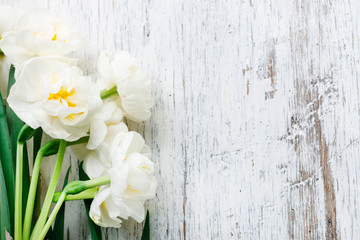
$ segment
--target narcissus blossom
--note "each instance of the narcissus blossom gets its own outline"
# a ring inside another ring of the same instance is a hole
[[[5,33],[7,32],[16,30],[17,24],[19,20],[19,19],[24,13],[25,12],[19,9],[4,5],[0,5],[0,37],[2,38]]]
[[[34,129],[41,127],[49,135],[54,138],[63,139],[69,141],[73,141],[87,135],[90,125],[91,114],[100,106],[101,102],[99,95],[99,91],[96,86],[89,77],[83,76],[82,70],[72,64],[75,62],[71,59],[60,57],[37,57],[26,62],[15,83],[11,89],[8,99],[9,105],[15,112],[20,119]]]
[[[12,31],[16,30],[16,26],[18,21],[20,17],[24,12],[18,9],[15,9],[11,7],[3,5],[0,5],[0,40],[3,36],[3,35],[10,31]],[[11,64],[9,58],[2,53],[0,53],[0,89],[2,97],[5,98],[7,97],[7,88],[8,84],[9,72]]]
[[[144,220],[145,213],[144,204],[145,200],[123,199],[119,200],[115,199],[111,193],[110,187],[106,186],[101,186],[98,192],[95,196],[92,202],[90,209],[90,216],[93,221],[98,225],[104,227],[113,227],[117,228],[121,227],[122,219],[127,219],[131,217],[137,221],[140,222]]]
[[[154,197],[157,183],[155,177],[153,176],[154,164],[146,156],[139,153],[133,152],[126,159],[121,153],[112,156],[112,163],[113,165],[107,172],[112,180],[110,186],[102,187],[96,195],[91,205],[90,212],[90,216],[96,224],[105,227],[120,227],[121,223],[121,219],[128,219],[130,216],[138,222],[143,221],[145,216],[144,201]]]
[[[38,11],[29,12],[22,15],[17,22],[15,30],[6,32],[2,37],[0,44],[0,48],[16,67],[23,63],[28,59],[39,56],[50,56],[54,55],[59,56],[65,56],[71,52],[78,49],[82,46],[83,41],[78,32],[74,29],[73,25],[43,10],[36,10]]]
[[[132,218],[139,222],[143,221],[145,217],[144,203],[148,199],[155,197],[157,183],[154,173],[154,164],[150,159],[152,155],[141,134],[129,130],[123,119],[138,121],[147,120],[151,114],[150,109],[154,103],[151,94],[151,83],[149,75],[141,68],[135,58],[125,51],[105,51],[100,54],[98,61],[99,80],[95,83],[90,76],[85,76],[77,64],[77,60],[68,56],[84,45],[84,40],[74,28],[73,24],[46,11],[42,10],[27,12],[0,5],[0,90],[11,108],[22,121],[26,124],[19,135],[18,153],[21,153],[22,143],[33,136],[35,129],[40,128],[49,136],[58,140],[48,142],[38,151],[47,156],[59,142],[57,162],[53,171],[54,175],[50,182],[40,216],[33,231],[31,233],[31,222],[36,188],[40,170],[42,154],[37,156],[34,165],[24,221],[24,225],[15,218],[15,238],[24,238],[43,239],[50,228],[66,196],[83,191],[77,198],[94,197],[89,212],[91,219],[97,224],[104,227],[120,227],[124,219]],[[66,146],[71,146],[78,159],[83,161],[83,168],[91,181],[76,181],[67,185],[60,194],[56,206],[46,221],[54,193],[57,180]],[[21,205],[21,184],[15,184],[15,216]],[[14,78],[15,82],[6,98],[10,65],[15,66]],[[18,181],[22,163],[22,154],[17,154],[17,165],[16,178]]]
[[[154,169],[154,165],[150,158],[150,149],[145,143],[143,138],[136,132],[129,132],[124,122],[108,126],[107,135],[97,148],[88,152],[84,159],[83,169],[91,179],[109,175],[111,180],[110,186],[103,186],[96,195],[92,203],[90,211],[90,216],[96,224],[106,227],[120,227],[121,223],[121,219],[133,218],[139,222],[143,221],[145,215],[144,204],[145,200],[154,197],[157,184],[153,175]]]
[[[128,129],[125,123],[122,122],[108,126],[107,127],[107,133],[105,137],[99,145],[93,150],[88,150],[85,145],[73,146],[73,150],[76,155],[80,160],[84,160],[83,168],[86,173],[91,179],[100,177],[106,175],[106,171],[111,167],[111,160],[110,158],[113,150],[116,146],[116,142],[124,135],[128,133]]]
[[[149,159],[147,149],[145,154],[139,152],[144,151],[144,145],[142,137],[134,132],[127,132],[121,139],[117,148],[112,152],[111,159],[111,168],[105,172],[111,177],[111,184],[107,187],[102,187],[96,195],[91,205],[90,212],[90,216],[96,224],[105,227],[120,227],[121,223],[121,219],[126,219],[130,216],[138,222],[144,221],[145,214],[144,203],[146,199],[154,198],[157,184],[153,175],[154,169],[154,163]]]
[[[108,170],[113,167],[112,161],[113,157],[121,155],[121,156],[125,156],[124,158],[132,153],[137,152],[149,158],[151,157],[150,148],[145,144],[144,140],[141,135],[133,131],[129,132],[127,127],[125,123],[121,122],[120,123],[114,124],[107,126],[107,133],[105,137],[101,143],[93,150],[89,151],[84,149],[84,146],[74,146],[75,153],[80,160],[84,160],[84,164],[83,166],[84,170],[91,179],[100,177],[106,175]]]
[[[135,58],[134,58],[128,53],[124,51],[111,52],[109,51],[105,51],[100,54],[98,61],[98,70],[102,78],[101,81],[103,84],[104,88],[109,89],[117,85],[117,91],[120,97],[119,106],[122,110],[126,118],[135,121],[143,121],[148,119],[151,116],[150,109],[153,105],[153,100],[151,96],[151,83],[149,75],[143,70],[139,66]]]
[[[111,178],[112,182],[110,186],[113,197],[119,201],[123,198],[130,199],[145,200],[154,197],[155,193],[156,185],[156,180],[153,175],[154,169],[154,165],[152,161],[146,156],[138,152],[133,152],[129,154],[126,158],[120,150],[112,156],[112,168],[108,170],[108,173]],[[123,178],[126,171],[126,179]],[[125,187],[124,181],[125,180],[126,185]]]
[[[116,106],[115,102],[105,102],[94,115],[91,120],[90,127],[90,136],[89,141],[87,145],[87,149],[93,150],[101,144],[105,138],[107,134],[108,130],[108,126],[116,124],[122,121],[123,117],[123,114],[121,110]]]

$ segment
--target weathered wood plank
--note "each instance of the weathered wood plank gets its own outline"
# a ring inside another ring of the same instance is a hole
[[[88,48],[78,55],[84,59],[80,65],[90,73],[94,73],[97,53],[106,48],[122,48],[137,56],[153,77],[153,91],[156,101],[151,120],[143,124],[130,124],[132,128],[141,131],[153,150],[153,159],[157,166],[158,191],[156,198],[148,203],[151,214],[151,228],[153,239],[354,239],[359,236],[360,183],[358,179],[360,150],[359,84],[360,2],[356,0],[341,1],[319,0],[270,1],[258,0],[192,1],[188,0],[168,1],[161,0],[139,1],[88,1],[2,0],[3,3],[21,7],[44,7],[56,12],[68,12],[89,42]],[[78,202],[67,203],[66,237],[72,239],[85,239],[89,233],[82,204]],[[130,220],[120,230],[108,229],[104,231],[104,239],[139,239],[142,226]],[[43,168],[42,187],[46,188],[51,159]],[[77,176],[77,168],[71,168],[71,180]],[[70,153],[67,155],[75,167],[77,161]]]

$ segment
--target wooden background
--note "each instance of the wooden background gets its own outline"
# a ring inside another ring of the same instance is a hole
[[[38,7],[47,8],[56,13],[66,12],[89,41],[85,51],[77,54],[81,59],[81,67],[91,74],[95,71],[97,54],[104,49],[124,49],[136,56],[152,75],[154,96],[156,101],[151,120],[141,124],[130,123],[132,128],[140,131],[152,149],[158,183],[157,197],[146,204],[151,214],[152,239],[358,239],[360,235],[360,177],[359,147],[360,143],[359,89],[360,59],[360,0],[176,0],[172,1],[160,0],[64,0],[60,1],[32,0],[1,0],[2,3],[24,8]],[[85,239],[90,235],[82,202],[69,202],[66,206],[66,239]],[[121,229],[103,229],[104,239],[140,239],[142,226],[129,219]],[[55,162],[50,159],[42,170],[42,188],[46,189],[50,166]],[[71,179],[77,177],[76,158],[68,152],[67,157],[73,164]]]

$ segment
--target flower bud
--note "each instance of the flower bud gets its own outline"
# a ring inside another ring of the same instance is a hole
[[[34,135],[35,131],[34,129],[33,129],[29,126],[25,124],[20,131],[19,135],[18,136],[18,140],[17,138],[18,143],[24,143],[30,139]]]

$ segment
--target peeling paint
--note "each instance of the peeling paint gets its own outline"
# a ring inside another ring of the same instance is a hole
[[[129,123],[130,127],[143,133],[152,150],[158,186],[156,198],[146,204],[150,211],[152,239],[356,239],[360,234],[360,180],[359,176],[360,164],[360,87],[359,83],[360,69],[360,1],[322,1],[318,0],[300,1],[261,0],[196,1],[185,0],[171,1],[156,0],[148,1],[88,1],[74,0],[70,1],[22,0],[2,0],[4,4],[33,7],[48,7],[57,13],[61,10],[71,14],[76,24],[90,43],[89,50],[79,53],[81,67],[87,72],[95,72],[97,54],[104,49],[124,49],[136,56],[152,77],[155,103],[150,120],[141,124]],[[66,207],[66,239],[86,239],[89,235],[86,215],[81,202],[67,202]],[[120,230],[109,228],[103,230],[104,239],[139,239],[143,225],[127,219]],[[51,157],[42,167],[42,189],[46,189],[54,161]],[[77,166],[77,159],[67,151],[72,166]],[[77,178],[77,168],[71,170],[70,181]]]

